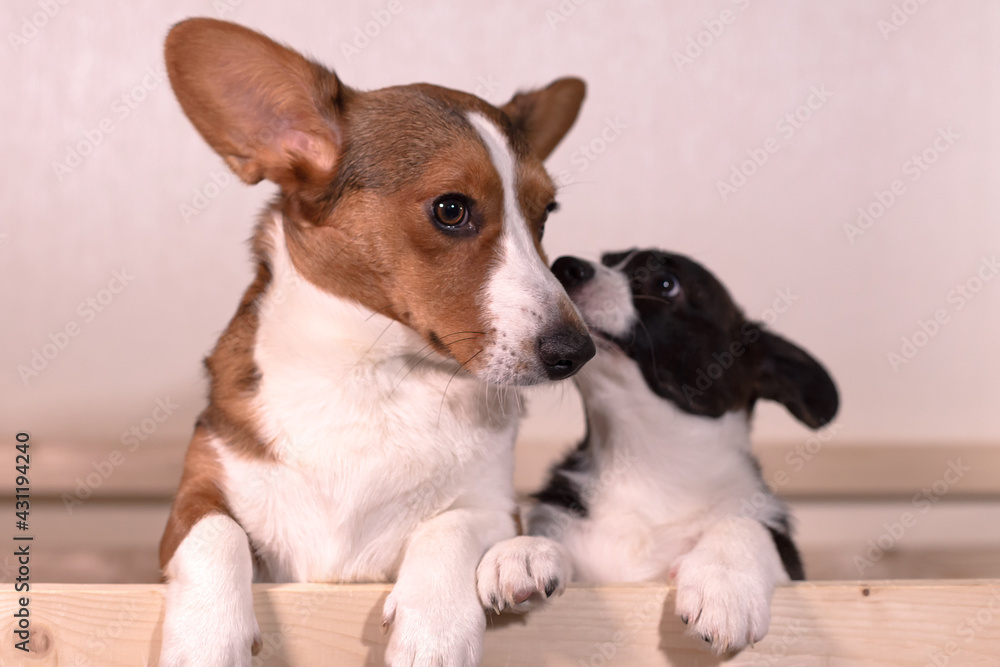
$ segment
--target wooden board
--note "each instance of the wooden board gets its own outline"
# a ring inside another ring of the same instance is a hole
[[[1000,580],[963,581],[924,581],[805,583],[780,588],[774,596],[772,628],[765,640],[731,660],[727,665],[855,665],[897,667],[905,665],[997,665],[1000,657]],[[484,665],[537,667],[715,665],[721,662],[699,646],[701,642],[683,635],[683,626],[672,613],[674,589],[656,584],[606,587],[573,586],[547,609],[522,617],[491,617],[487,633]],[[164,587],[153,585],[92,586],[40,585],[33,587],[30,604],[35,653],[25,655],[13,648],[12,622],[17,596],[7,588],[0,596],[0,664],[12,667],[155,666],[160,644]],[[390,588],[385,585],[302,585],[255,585],[255,603],[265,645],[255,665],[327,666],[382,665],[386,638],[380,628],[381,607]]]
[[[948,475],[947,493],[951,498],[1000,497],[1000,444],[969,444],[923,445],[908,443],[824,443],[817,438],[795,443],[761,443],[754,447],[763,468],[763,478],[784,498],[910,498],[924,488],[930,488]],[[123,452],[121,445],[50,442],[32,449],[33,497],[58,499],[68,505],[96,499],[139,500],[172,498],[179,481],[186,440],[156,440],[133,453]],[[515,487],[523,497],[540,488],[552,463],[566,446],[552,442],[518,442]],[[12,478],[0,482],[0,497],[11,495]],[[964,470],[958,479],[950,469],[953,462]]]

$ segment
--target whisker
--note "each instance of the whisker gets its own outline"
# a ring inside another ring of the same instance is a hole
[[[365,320],[366,321],[370,320],[371,318],[385,310],[391,307],[391,304],[388,304],[379,309],[372,312]]]
[[[475,340],[477,338],[474,336],[464,338],[454,341],[446,343],[442,342],[442,346],[447,347],[465,341],[471,340]]]
[[[336,253],[332,259],[337,259],[341,254],[349,248],[361,238],[361,234],[358,234],[350,239],[348,243],[344,244]]]
[[[390,398],[408,376],[411,373],[423,362],[437,351],[432,348],[428,353],[411,366],[399,381],[393,388],[389,395]],[[428,345],[413,355],[410,359],[411,360],[424,350],[432,346]],[[404,368],[406,367],[404,363]]]
[[[663,383],[663,379],[658,376],[658,366],[656,362],[655,355],[656,353],[653,338],[645,324],[642,321],[640,317],[635,321],[637,321],[650,343],[650,350],[653,372],[654,376],[658,382]]]
[[[439,408],[439,413],[437,421],[436,428],[440,426],[440,421],[443,410],[443,406],[446,396],[446,395],[451,383],[457,375],[463,368],[480,354],[484,351],[480,349],[468,359],[466,361],[459,365],[449,379],[443,392],[441,402]]]
[[[662,298],[646,295],[633,295],[633,299],[642,299],[654,301],[662,303],[668,305],[672,305],[672,302]]]
[[[381,338],[388,330],[396,320],[390,319],[389,323],[384,328],[380,333],[373,341],[372,343],[358,359],[359,364],[374,347]]]
[[[432,349],[426,354],[410,367],[400,380],[394,386],[389,396],[391,396],[413,370],[434,353],[437,349]],[[467,334],[486,335],[482,332],[466,331],[461,331],[444,335],[439,337],[441,344],[446,347],[455,344],[464,340],[471,340],[475,338],[474,336],[446,343],[441,339],[463,334]],[[405,368],[425,350],[434,346],[431,344],[427,344],[412,355],[404,363],[403,368]],[[393,378],[394,382],[400,371],[397,371]]]

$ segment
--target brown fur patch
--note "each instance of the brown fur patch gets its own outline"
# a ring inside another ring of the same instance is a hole
[[[166,528],[160,544],[159,557],[161,571],[164,571],[178,547],[194,525],[202,518],[210,514],[219,513],[232,517],[219,485],[223,473],[221,465],[209,442],[212,436],[206,427],[199,425],[196,429],[185,458],[184,470],[178,492],[171,509]]]
[[[255,278],[244,294],[236,313],[205,362],[210,380],[209,404],[201,417],[202,426],[240,454],[256,458],[271,458],[267,446],[259,437],[251,402],[257,391],[260,374],[253,357],[260,314],[260,300],[272,280],[268,256],[272,252],[266,231],[271,213],[267,212],[258,226],[253,243],[253,252],[256,259],[257,271]]]

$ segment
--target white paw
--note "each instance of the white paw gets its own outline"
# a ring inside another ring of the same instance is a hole
[[[420,591],[397,584],[386,600],[383,611],[383,629],[392,629],[386,655],[386,664],[392,667],[476,667],[480,666],[486,621],[484,612],[472,594],[453,599],[430,586]]]
[[[253,658],[262,648],[262,638],[255,619],[250,618],[216,628],[217,635],[210,635],[203,632],[205,626],[204,619],[197,619],[194,624],[198,628],[191,628],[181,634],[167,627],[165,622],[162,650],[159,663],[160,667],[251,667]],[[248,633],[243,631],[249,623],[253,630]]]
[[[253,654],[261,649],[260,631],[254,613],[252,590],[252,566],[248,540],[241,527],[227,516],[213,514],[202,519],[193,527],[177,549],[167,568],[168,582],[166,589],[161,655],[159,664],[163,667],[250,667]]]
[[[486,552],[477,569],[477,586],[479,598],[483,607],[498,613],[506,610],[522,613],[536,607],[553,595],[561,595],[571,574],[571,566],[565,550],[559,543],[544,537],[520,536],[499,542]]]
[[[769,627],[770,617],[770,600],[774,583],[758,568],[734,567],[723,560],[711,557],[708,552],[694,551],[683,558],[677,570],[676,579],[677,592],[675,612],[688,627],[687,633],[701,638],[710,643],[713,651],[718,654],[738,651],[763,639]]]

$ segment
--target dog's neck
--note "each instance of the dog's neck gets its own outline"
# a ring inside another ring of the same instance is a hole
[[[294,265],[286,241],[283,220],[280,213],[272,211],[259,233],[266,235],[272,274],[271,282],[258,305],[259,327],[256,344],[257,354],[280,355],[283,362],[295,365],[306,364],[313,368],[347,368],[361,365],[374,366],[414,353],[426,346],[419,335],[407,326],[349,299],[341,298],[323,291],[304,278]]]
[[[707,479],[722,480],[746,474],[745,456],[750,455],[750,423],[745,411],[733,411],[717,418],[689,414],[651,391],[636,364],[618,350],[602,349],[594,360],[580,372],[577,381],[583,396],[588,425],[587,447],[591,459],[601,471],[610,468],[627,477],[646,479],[659,486],[668,480],[683,487],[687,486],[685,478],[689,474],[703,487]]]

